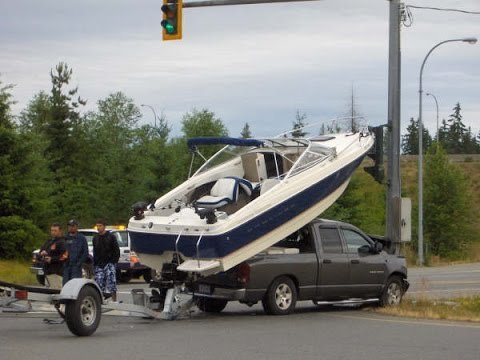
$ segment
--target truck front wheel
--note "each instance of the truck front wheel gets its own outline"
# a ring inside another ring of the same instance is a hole
[[[380,306],[397,306],[401,303],[404,292],[403,281],[401,277],[394,275],[389,278],[382,293],[380,300]]]
[[[76,300],[68,301],[65,307],[65,319],[69,329],[74,335],[81,336],[89,336],[95,332],[99,324],[101,317],[101,299],[99,293],[92,286],[84,286],[80,291]]]
[[[263,299],[262,302],[263,307],[266,313],[270,315],[286,315],[291,313],[295,307],[297,299],[297,293],[295,285],[291,278],[285,276],[281,276],[273,281]]]

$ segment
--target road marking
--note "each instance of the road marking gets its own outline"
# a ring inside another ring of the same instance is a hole
[[[442,323],[434,322],[401,320],[377,318],[363,316],[345,315],[336,315],[330,314],[330,316],[350,319],[365,320],[381,322],[385,322],[402,324],[411,325],[425,325],[432,326],[447,327],[451,327],[470,328],[480,330],[480,325],[455,324],[451,323]]]
[[[446,292],[458,292],[460,293],[464,291],[473,291],[480,292],[480,288],[464,288],[462,289],[446,289],[440,290],[442,289],[432,290],[426,290],[408,291],[407,294],[423,293],[427,293]]]
[[[452,280],[448,281],[442,280],[430,280],[426,279],[427,283],[427,285],[446,285],[465,284],[476,284],[480,285],[480,280],[456,280],[458,281]],[[422,285],[422,283],[420,282],[416,282],[413,284],[418,285]]]

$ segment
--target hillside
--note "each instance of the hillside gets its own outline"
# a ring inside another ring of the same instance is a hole
[[[363,170],[363,167],[370,165],[372,160],[366,159],[362,165],[357,169],[347,190],[331,208],[321,216],[325,217],[350,222],[369,233],[383,234],[385,226],[385,189]],[[416,243],[417,225],[418,165],[417,156],[401,156],[402,196],[412,198],[412,236]],[[450,155],[449,160],[461,169],[470,184],[470,188],[475,220],[480,218],[480,155]],[[480,221],[476,221],[473,225],[477,231],[478,237],[470,252],[470,260],[480,261]],[[413,251],[409,250],[407,245],[406,252],[413,256]],[[434,263],[439,259],[433,259]]]

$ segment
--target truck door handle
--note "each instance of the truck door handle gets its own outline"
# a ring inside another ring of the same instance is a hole
[[[328,264],[332,263],[332,260],[328,259],[324,259],[323,262],[323,263]]]
[[[351,263],[354,264],[358,264],[361,262],[358,260],[351,260]]]

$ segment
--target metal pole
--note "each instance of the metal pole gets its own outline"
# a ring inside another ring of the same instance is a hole
[[[422,111],[423,77],[423,73],[426,62],[432,52],[441,45],[451,42],[466,42],[474,45],[478,40],[475,38],[464,38],[462,39],[453,39],[442,41],[431,48],[423,60],[420,71],[419,80],[419,106],[418,129],[419,144],[418,163],[418,254],[417,265],[423,266],[424,262],[423,235],[423,130]]]
[[[205,7],[212,6],[219,6],[240,5],[263,4],[275,3],[296,2],[317,1],[321,0],[204,0],[206,1],[184,2],[183,4],[183,8]]]
[[[430,93],[426,93],[427,96],[431,96],[434,98],[436,106],[436,132],[437,144],[439,140],[439,108],[437,99],[435,95]]]
[[[401,83],[401,61],[400,38],[400,27],[401,13],[399,0],[390,0],[389,57],[388,98],[388,142],[387,155],[388,159],[387,168],[387,209],[386,230],[387,238],[392,240],[393,247],[391,251],[398,254],[400,250],[399,246],[401,235],[400,219],[401,195],[400,162],[400,105]]]
[[[156,130],[157,127],[157,116],[155,111],[153,107],[149,105],[143,104],[140,105],[143,107],[147,107],[151,109],[154,115],[154,126]]]

